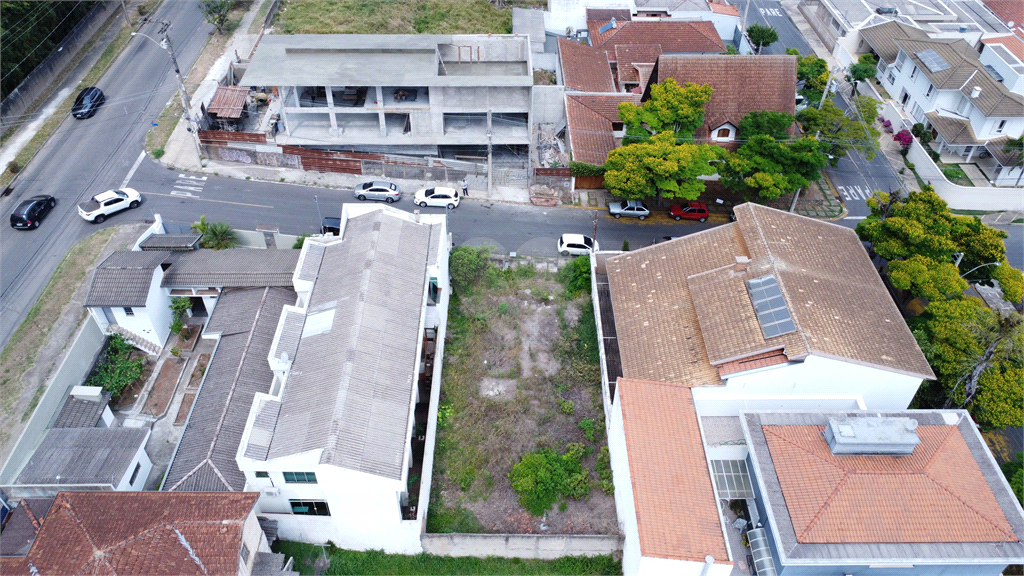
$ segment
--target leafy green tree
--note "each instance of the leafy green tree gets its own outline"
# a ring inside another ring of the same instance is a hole
[[[759,55],[763,47],[766,47],[779,40],[778,32],[773,28],[769,26],[765,26],[758,23],[754,23],[747,28],[747,33],[751,41],[756,47],[756,53]]]
[[[489,266],[488,257],[491,247],[475,247],[461,246],[452,249],[449,258],[449,273],[453,290],[458,293],[462,293],[470,291],[484,272]]]
[[[854,95],[857,95],[857,86],[856,82],[867,80],[874,77],[877,72],[877,60],[872,53],[866,53],[861,55],[858,62],[850,66],[849,77],[854,86]]]
[[[666,198],[676,198],[695,200],[705,190],[705,182],[697,177],[714,175],[716,168],[711,164],[721,160],[726,153],[722,147],[705,144],[676,144],[675,134],[670,131],[657,134],[648,141],[618,148],[609,153],[604,180],[606,188],[615,195],[628,199],[641,199],[660,195]]]
[[[49,2],[27,1],[3,1],[0,7],[2,14],[0,21],[0,77],[0,92],[5,96],[15,89],[54,49],[59,47],[64,39],[95,6],[94,2]]]
[[[238,243],[238,236],[228,223],[224,222],[217,222],[209,225],[201,241],[201,245],[205,248],[218,250],[234,248]]]
[[[888,272],[890,280],[895,287],[902,290],[909,290],[914,297],[922,297],[930,300],[935,300],[959,293],[967,289],[968,285],[959,275],[959,269],[951,262],[939,262],[920,255],[914,255],[905,260],[896,260],[889,263]]]
[[[858,119],[847,116],[843,110],[829,100],[823,103],[821,109],[809,107],[799,112],[798,117],[806,132],[817,134],[824,147],[824,151],[830,156],[830,164],[834,167],[838,165],[839,160],[847,154],[851,148],[861,152],[869,159],[874,159],[879,148],[878,137],[880,133],[872,123],[863,122]]]
[[[711,98],[712,88],[708,85],[700,85],[689,83],[680,87],[672,77],[651,86],[651,98],[638,106],[625,101],[618,106],[619,115],[626,127],[625,145],[646,141],[652,135],[670,131],[681,141],[691,141],[704,120],[704,104]]]
[[[233,5],[233,0],[201,0],[200,7],[206,21],[216,27],[218,33],[223,33],[228,19],[228,15]]]
[[[739,139],[744,140],[756,135],[761,134],[770,136],[777,140],[789,140],[790,134],[786,131],[791,127],[795,120],[793,116],[784,112],[770,111],[753,111],[744,116],[739,123],[738,134]]]
[[[1024,297],[1024,276],[1021,271],[1016,269],[1009,265],[1006,261],[1002,261],[992,274],[992,279],[998,281],[1005,300],[1015,303],[1020,303]]]
[[[797,79],[804,82],[803,88],[798,91],[804,96],[811,107],[816,107],[823,96],[825,88],[829,78],[829,69],[826,61],[812,54],[801,57],[795,49],[791,49],[797,57]]]
[[[756,197],[767,199],[775,199],[785,194],[791,193],[820,177],[820,170],[827,162],[826,156],[820,151],[818,142],[812,138],[802,138],[791,143],[781,143],[766,135],[754,135],[734,153],[729,155],[719,171],[721,182],[727,189],[749,198]]]
[[[1002,472],[1010,484],[1012,490],[1020,502],[1024,505],[1024,453],[1018,452],[1013,461],[1005,462],[1001,465]]]

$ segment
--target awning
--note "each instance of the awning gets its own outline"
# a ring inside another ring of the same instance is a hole
[[[249,87],[237,86],[220,86],[217,90],[208,108],[210,114],[215,115],[219,118],[234,119],[240,118],[245,106],[246,101],[249,91]]]

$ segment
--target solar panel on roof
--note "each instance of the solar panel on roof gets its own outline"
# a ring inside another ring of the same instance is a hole
[[[949,69],[948,63],[932,49],[928,49],[916,53],[916,56],[921,59],[927,68],[933,73]]]
[[[774,274],[746,281],[746,287],[763,334],[766,339],[795,331],[795,326]]]

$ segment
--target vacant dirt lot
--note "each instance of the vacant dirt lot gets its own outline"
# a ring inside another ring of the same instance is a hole
[[[564,301],[562,287],[549,272],[536,272],[530,264],[504,272],[489,270],[472,293],[453,299],[446,346],[431,515],[428,530],[464,532],[605,534],[618,532],[614,500],[597,488],[596,455],[605,443],[595,329],[589,294],[573,301]],[[531,516],[520,504],[507,476],[524,454],[546,447],[562,454],[568,442],[582,442],[589,449],[581,464],[589,471],[593,486],[587,498],[562,500],[544,517]],[[592,441],[587,439],[578,424],[587,417],[595,421],[598,429]]]

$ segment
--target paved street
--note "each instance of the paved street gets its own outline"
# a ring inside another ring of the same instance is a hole
[[[93,118],[85,120],[66,119],[16,181],[15,191],[0,203],[0,209],[7,213],[24,198],[39,194],[52,194],[59,202],[38,231],[16,231],[5,225],[0,231],[0,344],[4,344],[28,311],[69,249],[96,228],[77,216],[76,204],[94,194],[119,185],[135,161],[144,143],[145,134],[171,97],[176,97],[176,81],[168,54],[157,45],[141,37],[135,37],[97,85],[106,93],[106,103]],[[174,25],[171,34],[183,72],[189,69],[205,45],[212,27],[204,22],[197,2],[164,2],[153,18],[170,20]],[[153,36],[157,35],[159,24],[143,25],[141,32]]]
[[[796,48],[804,55],[815,53],[811,48],[779,4],[778,0],[737,0],[736,4],[742,17],[746,13],[746,25],[757,23],[773,27],[779,35],[779,40],[762,50],[762,54],[784,54],[787,48]]]

